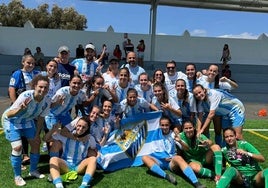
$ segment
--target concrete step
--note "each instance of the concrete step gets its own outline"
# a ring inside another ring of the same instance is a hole
[[[268,83],[268,74],[266,73],[235,73],[233,74],[232,72],[232,79],[233,79],[238,83],[258,83],[256,84],[261,83]]]
[[[264,94],[268,94],[268,90],[267,83],[244,83],[246,82],[240,83],[238,82],[239,87],[236,89],[232,91],[235,93],[249,93]]]
[[[244,103],[246,102],[255,103],[268,104],[268,100],[267,93],[248,93],[242,92],[244,93],[238,93],[232,92],[233,96],[234,95],[240,100]]]

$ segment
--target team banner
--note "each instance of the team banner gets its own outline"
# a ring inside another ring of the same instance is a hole
[[[98,159],[98,166],[107,171],[114,171],[119,169],[126,168],[132,166],[139,166],[143,164],[141,157],[145,155],[150,155],[163,158],[168,157],[168,155],[165,151],[164,143],[162,139],[162,132],[159,126],[159,122],[162,112],[149,112],[147,113],[143,113],[130,118],[122,119],[120,125],[121,128],[113,132],[111,137],[107,142],[107,144],[100,149],[100,156]]]

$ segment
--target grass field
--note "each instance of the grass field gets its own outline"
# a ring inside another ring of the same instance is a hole
[[[136,187],[157,188],[169,188],[176,187],[165,180],[157,177],[153,175],[148,171],[146,167],[136,167],[134,168],[129,168],[110,173],[105,173],[101,171],[97,171],[91,184],[93,187],[100,188],[132,188]],[[0,152],[1,159],[0,166],[0,175],[1,187],[10,188],[15,187],[13,180],[13,174],[10,163],[9,158],[11,152],[11,148],[9,142],[5,138],[3,132],[1,132],[0,137],[0,141],[1,145]],[[267,159],[264,163],[261,164],[262,167],[267,168],[268,166],[268,153],[267,147],[268,137],[268,131],[244,131],[244,138],[255,146]],[[32,179],[27,176],[29,166],[27,166],[27,170],[23,171],[22,175],[28,184],[24,187],[34,188],[38,187],[43,188],[50,188],[54,187],[52,183],[48,182],[47,179],[40,179],[42,180]],[[247,120],[244,128],[251,129],[264,129],[268,128],[268,120]],[[40,171],[48,175],[49,170],[48,163],[48,158],[42,153],[41,160],[39,167]],[[176,175],[178,183],[177,187],[181,187],[185,188],[192,187],[182,176]],[[73,182],[64,185],[68,188],[77,188],[80,184],[82,178],[80,175],[79,178]],[[207,179],[201,179],[199,180],[209,188],[214,188],[215,186],[214,181]],[[212,136],[213,139],[213,133]]]

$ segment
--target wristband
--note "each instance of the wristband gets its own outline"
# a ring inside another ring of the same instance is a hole
[[[254,156],[253,155],[252,153],[248,152],[247,151],[247,155],[250,157]]]

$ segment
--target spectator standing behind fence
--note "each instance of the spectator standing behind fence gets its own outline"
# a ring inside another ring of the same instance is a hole
[[[22,55],[32,55],[31,51],[27,46],[24,50],[24,54]]]
[[[222,55],[220,61],[222,61],[222,71],[224,69],[228,62],[229,61],[231,60],[231,56],[228,44],[225,44],[223,48]]]
[[[138,65],[142,67],[144,67],[144,60],[143,62],[144,57],[145,45],[143,38],[142,40],[140,40],[138,45],[137,48],[138,55],[137,53],[138,57]]]
[[[114,52],[113,50],[113,54],[116,58],[117,57],[118,60],[120,61],[122,57],[122,52],[119,45],[117,44],[115,47]]]
[[[108,62],[109,52],[107,48],[107,46],[108,45],[104,44],[103,43],[102,48],[104,51],[103,56],[101,62],[102,60],[102,65],[106,64]],[[101,58],[101,55],[100,56]]]
[[[123,59],[126,59],[127,55],[126,46],[128,42],[128,38],[125,36],[124,35],[124,40],[122,44],[124,52],[124,56]]]
[[[79,44],[77,48],[76,49],[76,58],[84,58],[84,49],[82,45],[83,44]]]
[[[127,39],[127,43],[125,45],[126,52],[126,56],[127,58],[127,54],[130,52],[134,52],[134,45],[132,44],[130,39]]]
[[[40,47],[36,47],[36,52],[34,54],[35,62],[35,66],[39,66],[41,70],[41,71],[45,71],[44,58],[45,58],[43,53],[42,52]]]

